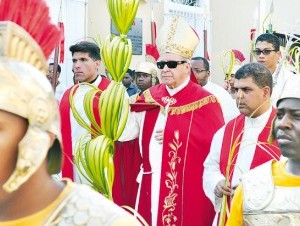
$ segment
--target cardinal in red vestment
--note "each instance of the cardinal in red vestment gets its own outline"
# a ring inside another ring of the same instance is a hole
[[[190,80],[191,67],[190,60],[199,42],[199,38],[192,28],[180,17],[174,16],[166,23],[162,27],[158,34],[156,42],[160,56],[157,63],[161,74],[162,84],[156,85],[145,91],[137,101],[131,105],[131,112],[125,129],[120,140],[125,141],[138,137],[142,162],[137,180],[139,184],[135,205],[136,209],[147,221],[151,225],[198,225],[211,225],[214,217],[214,209],[208,198],[204,194],[202,186],[203,163],[209,151],[213,135],[224,123],[220,105],[217,98],[197,84]],[[162,139],[156,138],[162,135]]]

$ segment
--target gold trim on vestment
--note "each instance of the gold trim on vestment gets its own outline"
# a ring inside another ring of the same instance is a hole
[[[199,100],[182,106],[176,107],[171,107],[171,106],[177,102],[176,98],[167,96],[165,96],[161,98],[164,103],[168,102],[170,107],[168,108],[168,113],[171,115],[179,115],[199,109],[203,107],[208,104],[218,102],[217,98],[213,95],[209,95]],[[144,92],[145,100],[146,103],[154,104],[160,106],[162,112],[164,112],[164,107],[154,100],[149,91],[145,91],[147,92]]]
[[[165,197],[164,202],[162,215],[162,219],[163,225],[169,226],[174,225],[175,225],[178,219],[178,216],[174,215],[174,211],[175,211],[177,205],[175,200],[178,195],[179,194],[175,191],[178,189],[177,178],[178,173],[176,169],[176,165],[181,163],[181,159],[178,155],[178,151],[179,149],[182,145],[182,143],[179,138],[179,131],[175,129],[174,134],[174,140],[167,145],[172,149],[168,152],[168,156],[170,157],[170,162],[169,160],[168,164],[170,167],[168,172],[167,170],[166,174],[167,178],[164,183],[169,191],[168,195]]]

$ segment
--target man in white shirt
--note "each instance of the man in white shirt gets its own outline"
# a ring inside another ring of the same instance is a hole
[[[86,41],[81,41],[71,46],[70,49],[72,55],[74,78],[78,83],[85,82],[89,83],[103,91],[106,89],[110,82],[108,79],[99,75],[98,72],[101,62],[100,55],[100,49],[96,44]],[[73,87],[72,85],[64,94],[59,105],[62,122],[62,132],[65,160],[62,172],[62,176],[79,182],[84,177],[78,178],[74,177],[78,175],[73,162],[73,158],[75,151],[75,146],[77,141],[81,136],[86,134],[87,130],[81,125],[77,121],[74,116],[70,106],[70,93]],[[74,91],[76,97],[74,102],[76,110],[85,122],[91,124],[84,110],[84,99],[85,95],[90,89],[86,86],[79,86]],[[99,111],[97,103],[94,106],[94,113],[97,117]]]
[[[273,90],[271,98],[271,102],[274,107],[276,107],[276,103],[281,93],[288,78],[294,75],[292,72],[285,68],[282,63],[278,64],[282,55],[280,49],[280,42],[278,37],[270,33],[264,33],[257,37],[254,52],[257,62],[262,64],[267,67],[270,71],[272,75],[273,79]]]
[[[214,135],[209,154],[204,163],[203,186],[205,193],[214,205],[216,212],[220,212],[221,197],[232,195],[236,186],[238,185],[243,174],[252,168],[274,158],[279,159],[280,151],[276,145],[269,145],[267,141],[270,133],[272,122],[276,114],[275,110],[270,103],[270,98],[272,91],[272,77],[270,71],[263,65],[256,63],[251,63],[243,66],[237,71],[234,86],[237,92],[237,102],[238,108],[241,114],[224,126]],[[226,178],[230,182],[226,183]]]
[[[209,63],[205,58],[201,57],[196,57],[192,58],[191,63],[192,69],[199,85],[200,85],[205,89],[210,92],[217,97],[220,102],[220,103],[222,110],[225,123],[232,119],[238,115],[239,115],[239,112],[236,105],[235,100],[231,98],[230,94],[222,87],[210,81],[210,68]]]
[[[50,63],[48,67],[48,70],[46,74],[48,79],[52,85],[53,87],[54,83],[53,85],[54,82],[56,83],[55,88],[55,96],[58,102],[60,102],[61,98],[62,98],[63,94],[66,90],[67,88],[59,79],[61,72],[61,68],[59,64],[57,66],[57,71],[56,73],[57,75],[54,81],[54,64],[55,63]]]

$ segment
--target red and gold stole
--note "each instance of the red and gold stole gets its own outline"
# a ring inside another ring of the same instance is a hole
[[[62,176],[65,177],[69,178],[74,181],[73,163],[72,142],[71,120],[70,117],[71,112],[70,111],[70,105],[69,98],[71,90],[74,87],[72,86],[65,92],[61,100],[59,107],[61,118],[61,128],[63,145],[64,155],[64,162],[62,170]],[[102,77],[101,81],[98,87],[101,90],[105,90],[108,86],[110,82],[108,79]],[[98,108],[95,107],[99,105],[95,103],[99,101],[100,100],[95,98],[94,102],[96,118],[98,123],[100,123],[100,117],[98,113]]]

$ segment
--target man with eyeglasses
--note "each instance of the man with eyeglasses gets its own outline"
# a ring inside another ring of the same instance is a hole
[[[205,196],[203,191],[201,179],[203,171],[203,162],[209,151],[212,136],[224,123],[221,109],[217,98],[190,79],[191,68],[190,61],[199,42],[199,38],[192,28],[181,17],[174,16],[162,26],[158,33],[156,42],[160,55],[157,65],[161,73],[161,84],[151,87],[142,94],[135,104],[131,105],[131,114],[124,136],[134,138],[139,136],[142,158],[142,164],[138,179],[140,185],[137,198],[136,209],[147,221],[151,226],[162,225],[211,225],[214,214],[213,206]],[[155,133],[161,131],[164,133]]]
[[[280,49],[280,42],[278,37],[273,34],[269,33],[264,33],[257,37],[255,44],[255,48],[253,52],[256,58],[257,62],[262,64],[268,68],[272,74],[273,80],[273,90],[271,98],[272,105],[276,108],[276,103],[279,97],[288,78],[294,74],[286,69],[282,63],[280,63],[282,55]]]
[[[194,74],[199,85],[200,85],[205,89],[217,97],[220,102],[220,103],[222,110],[225,123],[237,116],[239,113],[234,99],[232,99],[229,93],[222,87],[210,81],[210,67],[209,63],[205,58],[201,57],[194,57],[191,61],[192,70]]]
[[[58,63],[57,68],[57,73],[55,81],[54,78],[54,63],[50,63],[48,67],[48,70],[46,74],[47,77],[52,86],[54,86],[53,82],[57,83],[55,85],[55,96],[58,102],[60,101],[62,97],[64,92],[66,91],[67,87],[60,81],[59,80],[60,75],[61,71],[61,67]]]

